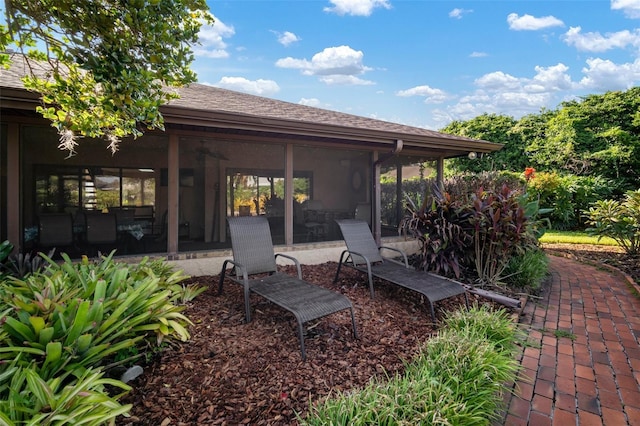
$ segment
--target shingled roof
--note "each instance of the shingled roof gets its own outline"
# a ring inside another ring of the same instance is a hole
[[[392,144],[398,139],[402,139],[406,147],[441,150],[444,156],[462,155],[469,151],[488,152],[500,149],[503,145],[490,142],[463,137],[411,126],[277,100],[196,83],[188,86],[176,89],[180,97],[161,108],[166,124],[178,124],[262,132],[365,142],[376,144]],[[15,56],[10,70],[0,69],[0,100],[3,106],[15,105],[18,100],[26,101],[27,106],[37,102],[38,95],[25,91],[20,78],[26,73],[24,62]]]

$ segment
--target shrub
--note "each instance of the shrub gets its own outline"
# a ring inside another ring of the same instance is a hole
[[[433,185],[430,194],[426,195],[420,208],[416,209],[413,204],[409,207],[400,227],[405,233],[411,235],[418,240],[420,246],[419,259],[417,267],[426,270],[430,270],[446,275],[453,273],[456,277],[460,277],[460,265],[467,253],[467,247],[471,241],[471,236],[463,227],[467,222],[465,215],[469,214],[454,204],[450,195],[441,193],[437,185]]]
[[[548,267],[549,261],[544,251],[538,248],[523,252],[511,257],[505,270],[505,282],[509,287],[521,289],[527,292],[537,292],[548,275]]]
[[[459,278],[463,267],[475,274],[475,281],[481,286],[503,284],[503,273],[511,256],[537,247],[537,238],[544,232],[543,221],[538,218],[539,209],[537,201],[528,202],[526,194],[522,194],[521,189],[512,190],[504,183],[499,191],[486,190],[482,187],[475,188],[473,194],[461,193],[442,193],[437,185],[433,185],[431,191],[425,195],[423,203],[418,210],[410,199],[407,212],[400,225],[401,230],[417,239],[420,245],[417,267],[446,275],[454,275]],[[467,192],[470,188],[458,183],[457,188]]]
[[[496,193],[488,193],[479,188],[473,200],[469,222],[473,230],[474,264],[477,275],[477,281],[481,286],[502,284],[503,273],[511,257],[537,245],[537,241],[534,234],[531,220],[536,208],[527,211],[523,205],[523,198],[518,196],[504,184],[501,191]]]
[[[514,358],[517,329],[503,310],[493,313],[484,308],[474,307],[468,311],[462,311],[445,319],[445,324],[438,336],[427,341],[419,356],[406,366],[404,374],[384,380],[375,378],[363,389],[347,393],[337,393],[312,407],[306,418],[300,421],[304,425],[369,425],[373,424],[470,425],[488,425],[496,419],[503,403],[502,394],[506,389],[506,384],[514,380],[519,366]]]
[[[0,279],[5,276],[12,276],[20,278],[24,277],[29,274],[34,272],[38,272],[44,267],[45,263],[43,257],[38,254],[34,256],[30,253],[25,254],[21,253],[11,254],[14,248],[14,246],[7,240],[6,240],[0,244]],[[47,256],[50,258],[54,255],[55,249],[51,249]]]
[[[9,277],[0,283],[0,400],[10,405],[21,419],[38,422],[40,413],[35,413],[29,408],[35,399],[64,397],[67,387],[76,387],[86,371],[94,370],[98,376],[92,375],[86,397],[100,405],[113,406],[113,401],[105,394],[101,394],[105,384],[124,386],[101,378],[102,370],[119,365],[115,358],[119,352],[138,348],[141,355],[156,341],[158,345],[167,339],[187,340],[189,336],[186,326],[191,322],[181,313],[182,307],[173,302],[183,300],[186,292],[192,290],[179,284],[187,277],[180,272],[175,272],[164,262],[145,259],[136,266],[113,262],[112,255],[91,263],[86,257],[76,265],[64,254],[64,263],[58,264],[45,256],[48,265],[43,272],[35,272],[22,279]],[[68,407],[67,415],[85,402],[75,401],[60,407],[60,414]],[[24,371],[25,383],[11,383],[11,376],[17,371]]]
[[[589,234],[601,237],[609,237],[613,239],[624,249],[627,254],[632,256],[640,254],[640,189],[626,192],[623,201],[611,200],[597,200],[587,213],[588,218],[587,223],[592,226],[586,230]]]
[[[538,200],[540,206],[550,211],[549,218],[553,229],[561,230],[572,229],[583,229],[583,224],[581,212],[585,210],[595,201],[609,196],[614,190],[612,182],[599,176],[589,176],[561,175],[555,172],[540,172],[527,182],[527,193],[530,200]]]
[[[116,380],[104,378],[102,372],[89,369],[79,372],[79,377],[72,381],[64,380],[58,377],[47,380],[42,379],[32,368],[12,366],[0,375],[0,392],[9,397],[0,399],[0,424],[6,425],[23,424],[43,425],[74,424],[84,423],[98,425],[113,421],[118,416],[128,413],[132,405],[121,405],[117,400],[120,395],[109,396],[105,390],[106,387],[128,391],[130,387]]]

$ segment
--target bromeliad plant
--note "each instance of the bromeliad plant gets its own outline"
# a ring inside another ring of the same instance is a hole
[[[181,313],[183,307],[176,303],[185,299],[185,290],[191,295],[200,290],[179,284],[187,277],[181,272],[175,272],[163,262],[144,259],[138,266],[114,262],[112,254],[92,263],[86,258],[75,265],[65,254],[63,263],[58,264],[44,255],[48,265],[44,271],[33,273],[22,279],[11,277],[3,280],[0,286],[0,402],[18,407],[26,420],[35,418],[27,407],[42,396],[36,389],[45,389],[43,383],[47,383],[51,391],[42,391],[52,395],[76,383],[87,370],[111,368],[119,363],[114,361],[118,352],[134,348],[138,348],[141,355],[155,342],[159,344],[168,339],[186,340],[190,337],[186,327],[191,321]],[[42,381],[39,385],[30,379],[32,373],[25,373],[27,388],[17,394],[8,369],[10,363],[16,369],[28,369]],[[94,378],[100,384],[102,379]]]
[[[40,254],[33,255],[30,253],[20,253],[12,254],[14,247],[8,240],[6,240],[0,244],[0,279],[4,276],[8,276],[8,275],[21,278],[31,273],[40,271],[44,267],[46,263]],[[55,249],[51,249],[47,256],[50,258],[54,255]]]
[[[114,421],[119,415],[126,415],[131,408],[131,405],[122,405],[117,400],[122,394],[110,396],[105,390],[106,386],[113,390],[120,388],[123,392],[130,391],[130,387],[119,381],[103,377],[103,373],[97,370],[87,369],[71,382],[62,377],[58,377],[47,380],[42,379],[35,370],[27,367],[17,367],[15,360],[0,376],[0,393],[9,397],[0,401],[0,424],[9,425],[34,424],[32,425],[78,424],[103,425]]]

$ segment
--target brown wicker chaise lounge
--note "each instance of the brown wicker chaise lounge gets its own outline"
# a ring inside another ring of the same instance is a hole
[[[218,292],[221,293],[228,263],[235,267],[235,277],[229,273],[229,279],[244,286],[245,317],[248,324],[251,320],[250,293],[255,293],[261,296],[292,313],[298,322],[298,330],[302,359],[306,359],[303,324],[308,321],[314,320],[346,309],[350,311],[354,337],[358,338],[352,303],[347,297],[303,280],[300,263],[293,257],[279,253],[275,255],[268,221],[265,217],[257,216],[227,218],[232,242],[233,260],[226,260],[223,264],[220,276]],[[286,258],[294,262],[297,268],[297,277],[277,272],[276,257]],[[249,276],[262,274],[258,277],[250,279]]]
[[[374,239],[366,222],[353,219],[336,220],[340,228],[348,250],[342,252],[333,283],[337,282],[342,265],[348,266],[367,274],[372,299],[374,295],[373,277],[376,277],[400,286],[423,294],[429,302],[430,310],[433,321],[436,321],[433,303],[460,294],[465,294],[465,302],[468,306],[467,296],[464,287],[455,281],[430,273],[414,269],[409,266],[406,254],[400,250],[392,247],[378,246]],[[402,256],[403,262],[381,256],[381,249],[390,250]]]

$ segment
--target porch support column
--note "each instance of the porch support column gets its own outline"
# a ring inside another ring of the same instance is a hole
[[[168,228],[167,239],[167,251],[168,255],[175,255],[178,251],[178,232],[179,228],[178,224],[179,216],[179,138],[176,133],[169,134],[168,157],[168,207],[167,224]]]
[[[228,187],[231,191],[231,185],[227,186],[226,167],[219,162],[218,191],[218,218],[219,216],[218,225],[218,229],[217,240],[221,242],[226,242],[226,219],[227,215],[226,204],[226,192]],[[233,196],[229,199],[233,200]]]
[[[402,170],[403,166],[401,161],[397,161],[396,164],[396,221],[395,226],[399,225],[402,219],[403,213],[404,212],[403,205],[403,198],[402,187],[403,175]]]
[[[400,153],[403,148],[403,142],[400,138],[394,141],[394,147],[392,151],[380,157],[377,151],[373,152],[372,170],[374,190],[374,206],[372,214],[372,229],[374,238],[378,245],[380,245],[381,239],[381,225],[380,221],[381,215],[381,195],[380,172],[380,167],[383,162]]]
[[[23,236],[20,211],[21,209],[21,200],[20,193],[21,189],[20,172],[21,167],[20,158],[20,124],[12,122],[7,122],[7,189],[6,187],[7,207],[6,217],[7,225],[7,235],[8,239],[14,246],[14,252],[21,253],[23,248]]]
[[[284,221],[285,243],[288,246],[293,244],[293,226],[294,228],[293,196],[294,189],[293,180],[293,144],[287,144],[285,148],[285,177],[284,181],[285,185],[285,191],[284,198],[285,202],[284,209]]]
[[[214,197],[217,196],[216,185],[217,174],[214,179],[214,173],[215,175],[214,166],[220,160],[214,159],[207,155],[204,155],[204,190],[206,195],[204,198],[204,241],[208,243],[213,241],[215,222],[215,217],[218,213],[214,211],[217,200]]]
[[[381,226],[380,222],[381,206],[381,196],[380,173],[379,155],[377,151],[374,151],[372,159],[373,161],[372,174],[373,192],[372,196],[373,200],[372,205],[372,216],[371,214],[372,221],[371,225],[374,238],[377,244],[380,245],[381,241]]]
[[[441,156],[437,158],[437,164],[436,169],[437,173],[436,178],[437,184],[440,190],[444,190],[444,161],[445,157]]]

